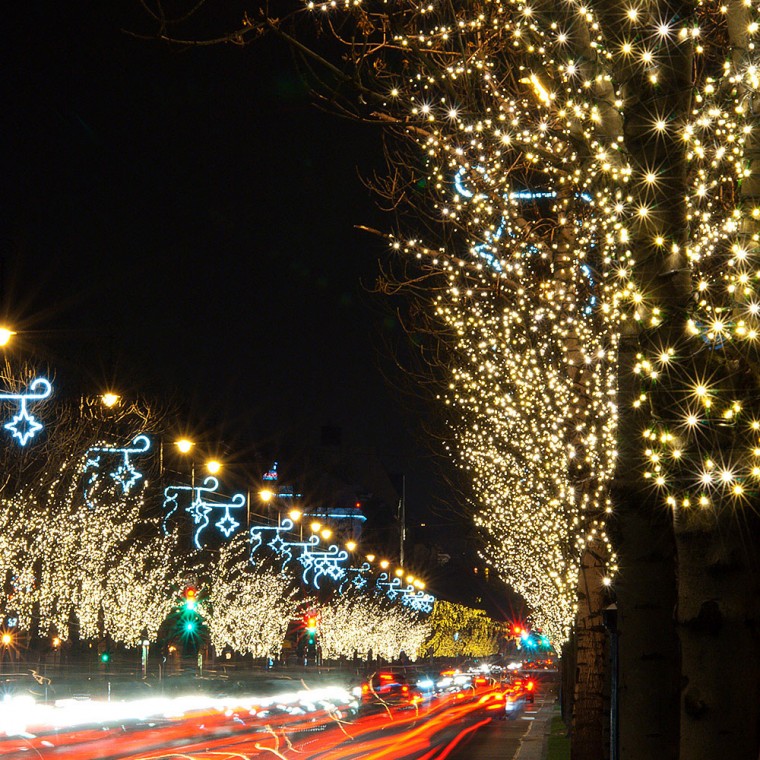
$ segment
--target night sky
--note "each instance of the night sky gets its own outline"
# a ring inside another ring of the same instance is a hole
[[[249,47],[180,48],[129,37],[121,29],[151,30],[136,1],[24,4],[7,27],[6,95],[3,106],[4,178],[1,310],[3,318],[23,333],[14,358],[33,355],[51,364],[65,393],[97,393],[109,387],[126,394],[146,393],[181,401],[189,433],[212,448],[221,439],[242,463],[256,455],[296,458],[315,441],[322,425],[340,426],[346,442],[377,451],[390,471],[406,473],[410,512],[424,515],[431,500],[448,497],[436,479],[418,421],[425,408],[409,404],[383,377],[395,379],[384,347],[386,340],[403,344],[401,331],[385,298],[369,293],[386,248],[382,241],[354,229],[357,224],[389,228],[360,179],[382,166],[377,128],[355,124],[316,109],[286,50],[270,41]]]

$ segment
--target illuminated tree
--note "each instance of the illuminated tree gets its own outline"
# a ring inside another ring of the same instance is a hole
[[[417,659],[430,632],[430,624],[426,616],[415,612],[398,602],[393,602],[358,590],[341,594],[335,594],[329,603],[319,607],[318,634],[324,658],[352,657],[355,652],[364,657],[371,650],[374,657],[381,657],[387,660],[396,660],[403,651],[411,660]]]
[[[132,647],[142,639],[144,630],[153,638],[171,605],[169,590],[173,580],[175,539],[161,535],[157,514],[146,504],[146,485],[151,469],[147,460],[141,472],[133,463],[120,471],[124,455],[112,456],[93,477],[95,449],[127,445],[136,435],[161,422],[159,415],[141,403],[105,410],[97,399],[75,405],[58,401],[47,424],[46,439],[30,450],[4,449],[2,455],[6,478],[0,497],[0,576],[6,580],[7,592],[1,608],[19,613],[21,627],[45,636],[53,631],[62,638],[92,639],[103,635]]]
[[[431,635],[425,645],[426,652],[436,657],[485,657],[497,653],[499,648],[499,639],[503,632],[503,626],[490,619],[483,610],[471,608],[460,604],[437,600],[429,620]]]
[[[387,125],[390,176],[376,185],[398,211],[403,229],[391,240],[399,262],[380,285],[389,292],[403,287],[413,302],[409,323],[444,403],[451,431],[450,452],[470,478],[476,519],[490,539],[486,554],[503,577],[526,597],[538,624],[558,643],[567,635],[575,614],[579,569],[590,548],[608,564],[604,582],[617,584],[620,605],[622,674],[621,747],[623,758],[675,757],[680,725],[680,757],[698,760],[724,753],[755,758],[758,750],[757,570],[753,559],[760,476],[760,399],[757,392],[759,189],[757,183],[758,4],[752,0],[720,2],[492,0],[452,4],[345,2],[309,2],[288,28],[280,18],[250,16],[228,39],[240,43],[268,30],[291,40],[300,18],[311,15],[342,47],[342,58],[325,66],[330,104],[341,111]],[[670,617],[676,600],[683,689],[679,708],[669,697],[678,681],[665,665],[675,653]],[[747,664],[726,694],[722,659],[739,650]],[[605,531],[611,519],[623,570],[620,576]],[[304,48],[304,32],[294,44],[312,63],[320,57]],[[671,544],[677,547],[677,574],[669,565]]]
[[[218,652],[227,647],[242,654],[251,654],[254,658],[276,656],[281,649],[289,624],[297,615],[300,603],[295,582],[291,576],[266,563],[251,564],[248,558],[249,548],[245,536],[238,536],[220,549],[219,556],[210,571],[207,598],[212,611],[208,617],[208,628],[211,642]]]

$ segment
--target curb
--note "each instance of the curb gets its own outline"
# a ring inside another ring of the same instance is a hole
[[[551,722],[556,712],[557,705],[555,701],[542,706],[538,711],[534,720],[521,740],[520,746],[511,760],[542,760],[546,757],[548,741],[551,730]]]

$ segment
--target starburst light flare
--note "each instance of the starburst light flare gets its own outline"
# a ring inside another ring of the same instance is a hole
[[[757,397],[760,214],[757,155],[760,3],[697,2],[678,17],[667,3],[596,15],[594,6],[571,0],[556,2],[505,0],[450,5],[397,3],[390,15],[382,2],[306,3],[325,24],[338,13],[354,17],[356,36],[346,38],[360,82],[369,82],[385,96],[371,105],[402,145],[413,146],[406,166],[395,160],[387,197],[408,204],[419,230],[394,237],[392,247],[423,274],[406,282],[421,308],[421,334],[435,335],[429,356],[447,358],[435,367],[446,376],[442,394],[452,435],[450,452],[471,481],[477,520],[489,539],[487,558],[527,600],[539,624],[556,644],[565,638],[573,617],[579,564],[587,545],[608,547],[608,581],[618,568],[603,525],[613,506],[608,495],[618,456],[618,378],[634,371],[633,409],[640,415],[642,486],[650,485],[679,520],[699,509],[742,509],[760,484],[760,402]],[[621,335],[641,347],[635,367],[619,357]]]

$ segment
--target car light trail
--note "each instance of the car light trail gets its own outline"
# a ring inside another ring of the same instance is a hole
[[[171,760],[291,760],[298,757],[313,760],[438,760],[448,757],[462,741],[504,712],[505,696],[504,689],[491,685],[443,694],[424,700],[416,694],[402,704],[368,703],[361,707],[349,691],[336,687],[291,692],[268,697],[215,698],[201,695],[136,700],[129,702],[60,701],[54,705],[36,704],[29,700],[5,700],[0,711],[0,756],[8,760],[27,758],[66,760]]]

